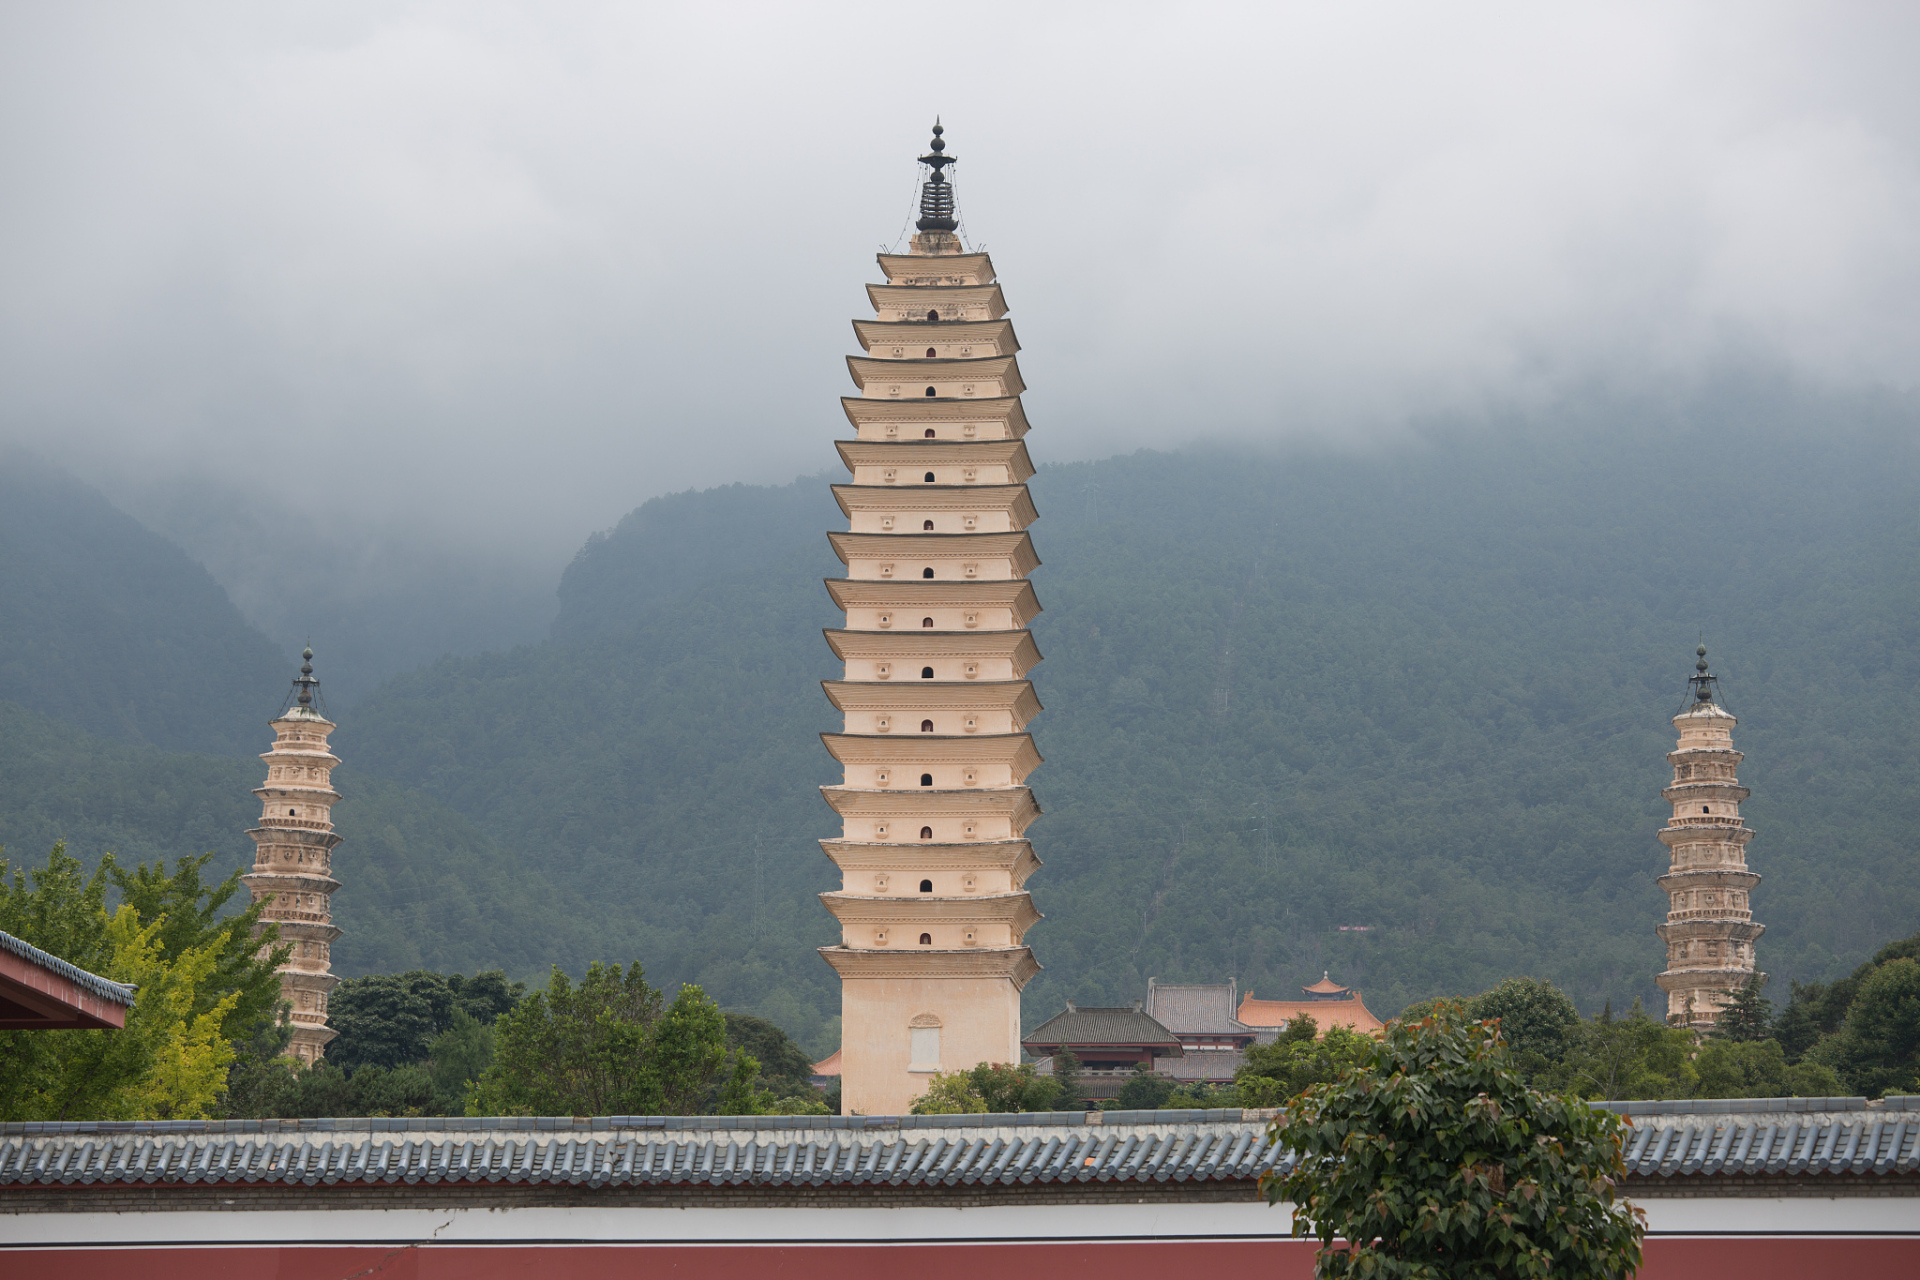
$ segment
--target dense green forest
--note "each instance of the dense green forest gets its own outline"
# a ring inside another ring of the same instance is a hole
[[[1837,979],[1920,919],[1920,748],[1920,465],[1909,408],[1721,387],[1697,406],[1610,404],[1556,423],[1437,431],[1377,451],[1197,449],[1043,467],[1037,478],[1042,715],[1032,726],[1048,763],[1032,779],[1048,815],[1031,833],[1047,866],[1030,884],[1047,919],[1030,937],[1046,969],[1028,990],[1028,1015],[1137,996],[1147,979],[1223,980],[1272,996],[1333,970],[1383,1015],[1436,992],[1482,990],[1521,972],[1556,982],[1589,1014],[1639,998],[1657,1010],[1663,762],[1696,638],[1704,632],[1740,727],[1765,967],[1776,983]],[[772,489],[731,488],[654,500],[584,548],[564,577],[552,641],[479,657],[445,659],[391,681],[340,718],[342,971],[493,968],[539,981],[550,959],[578,973],[588,960],[643,956],[657,982],[697,981],[724,1006],[771,1018],[818,1052],[835,1041],[832,973],[810,953],[834,934],[814,896],[834,879],[813,841],[835,827],[814,789],[834,772],[813,734],[834,724],[815,682],[835,672],[818,630],[838,621],[818,581],[839,571],[821,535],[839,519],[821,478]],[[43,849],[54,834],[151,855],[188,842],[237,853],[258,766],[123,748],[33,719],[39,738],[6,732],[0,834],[13,849]],[[237,734],[257,750],[267,707],[247,706]],[[164,792],[164,817],[102,797]]]
[[[444,804],[349,766],[335,773],[338,788],[353,799],[337,807],[338,830],[354,850],[340,871],[353,887],[334,898],[336,920],[346,932],[332,953],[342,973],[398,972],[431,963],[454,969],[507,968],[519,975],[544,974],[551,961],[584,967],[583,948],[554,948],[547,939],[567,937],[567,922],[578,914],[561,891]],[[114,850],[122,864],[171,861],[182,854],[213,852],[209,870],[219,877],[252,863],[253,846],[244,831],[257,824],[261,807],[250,791],[261,784],[264,766],[250,758],[168,752],[96,738],[34,712],[0,702],[0,857],[18,867],[40,866],[56,840],[69,840],[71,852],[91,863],[105,850]],[[272,708],[249,716],[264,747]]]

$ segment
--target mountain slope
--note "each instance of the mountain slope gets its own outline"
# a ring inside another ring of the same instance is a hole
[[[345,800],[334,811],[343,842],[336,854],[335,920],[346,932],[333,948],[335,971],[347,976],[420,967],[467,972],[504,965],[517,977],[543,977],[553,961],[581,967],[597,946],[569,934],[578,911],[539,875],[445,807],[428,797],[346,767],[334,775]],[[214,852],[209,870],[219,877],[252,862],[253,846],[244,831],[258,823],[260,804],[249,792],[263,780],[259,761],[158,750],[96,738],[35,712],[0,702],[0,857],[17,869],[41,865],[54,842],[62,840],[89,866],[108,849],[125,865]],[[270,740],[261,716],[254,716],[259,743]]]
[[[1451,433],[1385,456],[1190,451],[1044,469],[1036,479],[1042,646],[1038,850],[1049,864],[1032,885],[1047,920],[1031,937],[1047,969],[1031,988],[1028,1013],[1044,1017],[1065,995],[1092,1002],[1130,998],[1150,975],[1282,991],[1333,967],[1387,1013],[1411,999],[1527,971],[1562,982],[1586,1006],[1655,995],[1663,758],[1696,636],[1704,628],[1742,726],[1766,966],[1781,979],[1826,977],[1908,926],[1920,905],[1915,678],[1920,643],[1920,467],[1906,409],[1795,399],[1768,387],[1683,409],[1613,404],[1563,428]],[[678,496],[645,506],[570,568],[554,643],[425,668],[372,695],[341,734],[359,764],[436,796],[506,846],[539,851],[539,870],[581,901],[604,958],[645,957],[658,978],[700,980],[728,1005],[772,1016],[817,1047],[830,1039],[836,991],[811,949],[833,935],[812,895],[833,879],[811,841],[834,827],[814,788],[834,774],[813,733],[834,723],[813,682],[834,672],[817,629],[837,621],[817,580],[838,570],[821,537],[838,515],[818,479],[781,489]]]
[[[21,452],[0,456],[0,699],[44,712],[96,735],[179,750],[230,753],[252,750],[260,716],[282,697],[293,668],[281,650],[243,620],[215,579],[177,547],[114,507],[96,491]]]

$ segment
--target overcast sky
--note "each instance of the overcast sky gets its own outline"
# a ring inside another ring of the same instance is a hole
[[[1920,360],[1920,10],[1911,5],[1769,4],[727,5],[404,3],[63,3],[0,6],[0,430],[93,477],[194,474],[285,489],[291,501],[359,523],[421,524],[472,543],[559,557],[651,494],[736,480],[781,481],[828,467],[872,253],[903,232],[933,116],[944,116],[968,236],[994,253],[1021,340],[1036,460],[1080,458],[1211,436],[1389,438],[1413,418],[1535,402],[1589,379],[1680,380],[1731,362],[1774,364],[1813,381],[1912,389]]]

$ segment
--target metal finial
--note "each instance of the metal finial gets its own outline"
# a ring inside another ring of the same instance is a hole
[[[290,695],[282,710],[295,705],[304,708],[313,708],[318,701],[319,680],[313,676],[313,650],[308,646],[303,649],[299,673],[293,680]]]
[[[936,118],[929,153],[918,158],[920,162],[933,170],[923,186],[920,205],[921,216],[915,224],[919,231],[954,231],[958,227],[951,184],[944,175],[944,167],[957,163],[957,158],[945,155],[944,130]]]
[[[1706,648],[1703,642],[1696,649],[1695,675],[1689,678],[1688,682],[1692,689],[1693,701],[1696,705],[1703,706],[1715,703],[1717,698],[1717,678],[1710,672]]]

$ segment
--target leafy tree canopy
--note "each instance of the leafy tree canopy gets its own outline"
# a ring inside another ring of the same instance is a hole
[[[1475,1021],[1459,1004],[1445,1004],[1418,1022],[1393,1024],[1356,1067],[1333,1082],[1313,1086],[1272,1123],[1271,1135],[1296,1157],[1292,1172],[1262,1177],[1268,1202],[1291,1201],[1296,1235],[1317,1235],[1316,1276],[1403,1280],[1445,1280],[1454,1276],[1630,1278],[1641,1262],[1642,1218],[1615,1193],[1624,1169],[1623,1122],[1616,1116],[1573,1099],[1533,1091],[1513,1069],[1496,1025]]]

